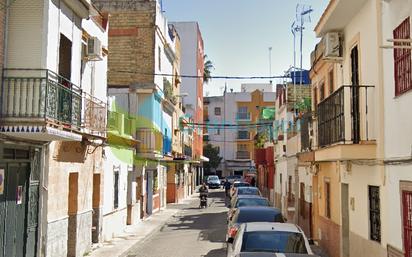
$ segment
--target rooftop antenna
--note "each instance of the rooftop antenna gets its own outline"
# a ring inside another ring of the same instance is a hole
[[[268,49],[269,51],[269,77],[273,77],[272,76],[272,68],[271,66],[272,62],[271,58],[272,54],[271,55],[272,49],[271,45]],[[270,84],[272,84],[272,79],[270,78]]]

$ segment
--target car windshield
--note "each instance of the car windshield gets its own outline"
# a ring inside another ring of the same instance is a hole
[[[265,252],[288,253],[293,253],[306,254],[307,252],[304,239],[302,234],[293,232],[279,231],[255,231],[251,232],[245,232],[243,238],[241,252]]]
[[[235,222],[239,223],[254,222],[278,222],[283,223],[284,221],[282,214],[280,212],[270,211],[263,211],[256,209],[258,210],[252,211],[239,211],[239,212],[236,218]]]
[[[239,198],[236,203],[235,208],[241,207],[254,206],[269,206],[269,202],[266,199],[262,198]]]
[[[259,195],[259,190],[257,188],[253,187],[239,187],[237,191],[237,194],[240,195]]]
[[[241,182],[239,183],[234,183],[234,185],[232,186],[237,187],[247,187],[251,185],[249,183],[245,183]]]
[[[233,176],[229,176],[226,178],[230,179],[235,180],[239,180],[243,177],[239,175],[234,175]]]
[[[208,181],[219,181],[220,182],[219,178],[216,176],[210,176],[209,178],[208,176]]]

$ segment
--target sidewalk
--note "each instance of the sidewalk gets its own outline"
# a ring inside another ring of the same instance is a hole
[[[172,217],[180,211],[183,207],[188,205],[193,201],[197,200],[198,196],[197,194],[193,194],[193,195],[182,201],[182,203],[176,204],[168,204],[166,209],[154,214],[138,224],[129,226],[125,229],[124,234],[118,236],[110,241],[104,242],[96,249],[95,249],[87,256],[92,257],[120,257],[124,254],[131,248],[137,244],[142,243],[152,235],[160,230],[165,223]]]
[[[318,255],[320,257],[329,257],[320,246],[316,245],[312,245],[311,248],[314,254]]]

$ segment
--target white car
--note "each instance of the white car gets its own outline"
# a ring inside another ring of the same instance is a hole
[[[258,252],[262,253],[285,254],[303,254],[314,255],[310,247],[309,242],[301,229],[297,225],[288,223],[258,222],[254,222],[252,223],[245,223],[241,225],[232,243],[228,243],[227,252],[227,257],[235,257]]]

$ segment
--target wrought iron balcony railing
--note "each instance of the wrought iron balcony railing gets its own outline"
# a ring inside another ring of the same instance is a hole
[[[65,78],[49,70],[43,69],[4,69],[1,91],[0,118],[9,118],[29,120],[37,119],[37,121],[46,121],[74,129],[80,130],[81,124],[82,94],[81,89]]]
[[[247,121],[251,120],[251,116],[249,112],[238,112],[236,115],[236,120],[243,120]]]
[[[249,151],[237,151],[236,154],[236,159],[246,160],[251,159],[251,155]]]
[[[84,117],[83,126],[86,131],[94,135],[105,136],[107,115],[107,107],[106,103],[88,94],[84,93],[83,95],[84,105]]]
[[[137,150],[138,153],[162,153],[163,147],[163,135],[161,132],[151,128],[138,128],[136,131],[136,139],[140,141],[140,143]]]
[[[328,97],[318,104],[317,110],[318,118],[317,122],[318,124],[318,146],[323,147],[338,143],[343,143],[358,144],[362,141],[366,141],[373,140],[374,134],[374,127],[369,125],[369,123],[372,117],[371,113],[374,109],[372,104],[374,97],[374,86],[352,85],[350,86],[342,86]]]

